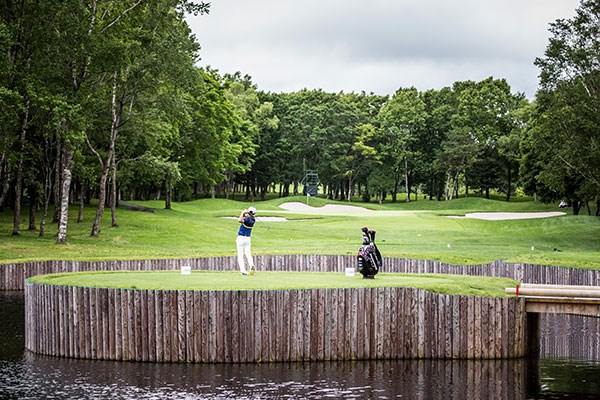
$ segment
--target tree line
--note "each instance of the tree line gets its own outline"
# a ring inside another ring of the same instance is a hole
[[[23,207],[29,206],[29,228],[44,236],[48,219],[57,223],[57,242],[66,242],[69,206],[78,203],[81,222],[85,204],[98,200],[90,235],[97,236],[106,206],[111,210],[112,225],[117,225],[117,202],[132,199],[162,199],[169,209],[173,200],[183,201],[206,197],[225,197],[241,191],[248,200],[262,199],[275,187],[280,197],[299,193],[305,170],[317,170],[323,192],[330,199],[349,200],[359,196],[364,201],[413,201],[419,198],[445,200],[473,193],[489,197],[491,192],[504,194],[507,201],[516,193],[532,194],[543,201],[568,200],[576,213],[598,199],[600,184],[600,78],[598,25],[600,8],[595,1],[583,0],[572,20],[559,20],[550,25],[551,38],[544,54],[534,61],[540,70],[540,84],[534,102],[513,91],[506,80],[490,77],[481,81],[462,81],[438,90],[419,91],[413,87],[398,89],[392,96],[369,93],[329,93],[318,89],[284,93],[262,92],[247,74],[221,74],[210,67],[198,68],[199,44],[184,18],[189,14],[209,14],[210,3],[181,0],[74,0],[48,1],[15,0],[0,3],[0,206],[13,210],[13,234],[20,235]]]

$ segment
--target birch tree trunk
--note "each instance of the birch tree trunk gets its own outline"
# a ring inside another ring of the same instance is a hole
[[[347,201],[350,202],[351,202],[353,193],[353,188],[354,184],[353,179],[351,174],[350,177],[348,179],[348,184]]]
[[[116,155],[113,155],[111,166],[111,194],[110,198],[111,218],[111,226],[116,227],[118,226],[116,218],[117,191],[116,178]]]
[[[57,236],[57,243],[61,244],[65,244],[67,241],[68,209],[69,205],[69,198],[71,179],[72,176],[71,171],[73,152],[70,150],[65,150],[64,153],[62,173],[62,184],[60,208],[59,220]]]

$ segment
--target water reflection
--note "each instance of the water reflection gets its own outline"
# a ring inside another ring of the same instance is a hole
[[[544,354],[555,357],[584,359],[592,361],[600,361],[600,318],[591,316],[547,314],[542,316],[540,321],[541,333],[541,347]]]
[[[539,365],[532,365],[523,360],[454,361],[424,360],[256,364],[163,364],[62,359],[37,355],[23,350],[23,293],[0,292],[0,399],[92,399],[105,398],[128,399],[291,399],[355,398],[386,399],[396,398],[411,399],[549,399],[572,398],[579,392],[578,398],[596,398],[600,396],[600,388],[596,381],[600,368],[596,363],[557,359],[543,359]]]
[[[0,395],[24,399],[51,398],[64,399],[105,398],[109,396],[124,399],[147,399],[262,398],[266,399],[285,398],[358,398],[461,399],[469,398],[520,399],[525,391],[523,385],[524,361],[509,362],[505,361],[381,361],[290,364],[239,365],[219,364],[208,365],[192,364],[160,364],[60,359],[34,355],[28,352],[20,362],[5,364],[2,370]]]

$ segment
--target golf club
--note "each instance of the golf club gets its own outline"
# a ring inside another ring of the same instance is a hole
[[[270,230],[270,225],[263,219],[261,219],[265,217],[256,217],[256,222],[260,222],[267,230]]]

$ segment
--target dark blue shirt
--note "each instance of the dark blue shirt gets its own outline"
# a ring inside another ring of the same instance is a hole
[[[249,215],[245,217],[243,221],[240,225],[238,233],[239,236],[251,236],[252,229],[254,224],[255,224],[255,217],[250,215]]]

